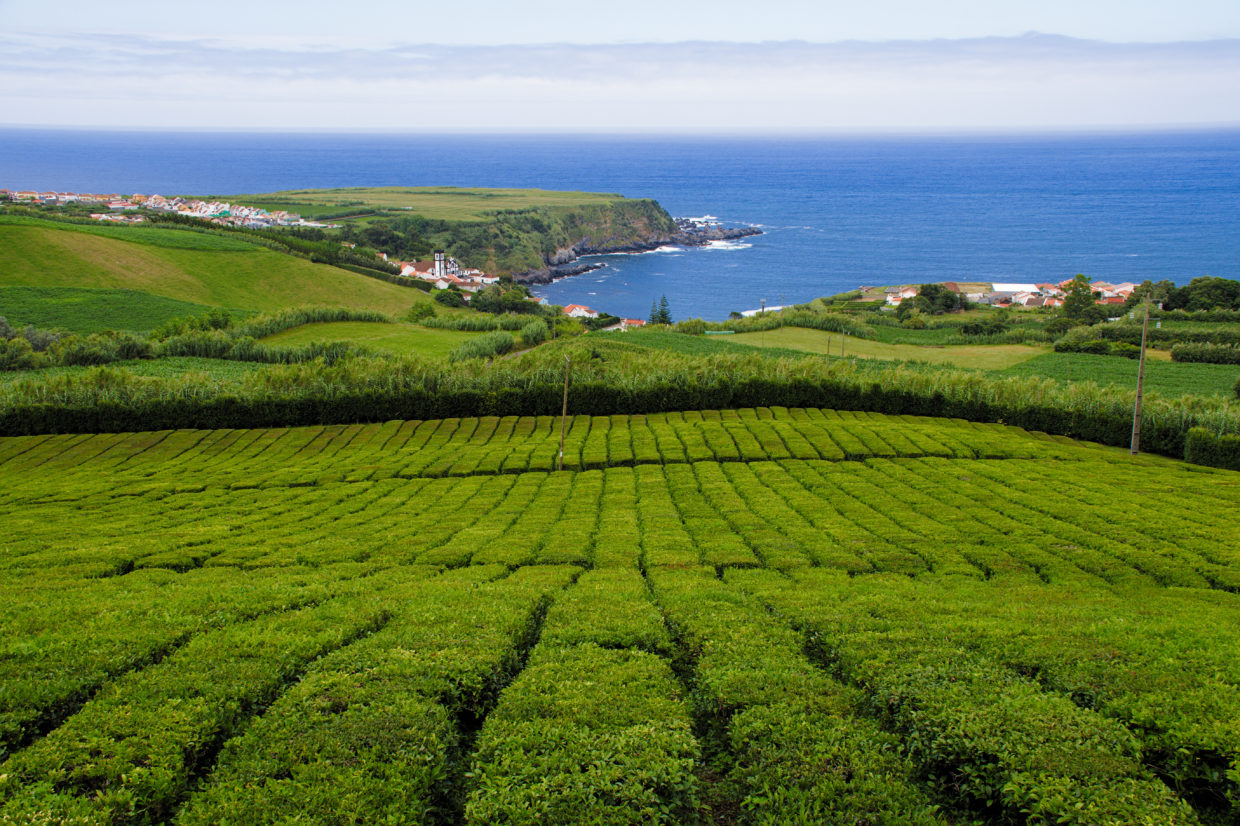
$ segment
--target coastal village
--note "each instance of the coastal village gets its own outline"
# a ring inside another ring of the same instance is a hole
[[[96,205],[107,208],[107,212],[92,213],[90,217],[98,221],[118,223],[140,223],[146,220],[142,216],[131,214],[141,209],[171,213],[223,225],[255,229],[282,227],[334,228],[336,225],[305,220],[300,215],[281,210],[270,212],[264,209],[221,201],[207,201],[177,197],[167,198],[158,194],[149,196],[140,194],[129,195],[23,190],[18,192],[0,188],[0,199],[16,203],[49,206],[67,206],[73,204]]]
[[[942,286],[949,291],[962,295],[969,303],[998,307],[1061,307],[1072,278],[1056,283],[973,283],[943,282]],[[1103,305],[1123,305],[1139,285],[1129,282],[1117,284],[1101,281],[1093,281],[1090,285],[1096,296],[1096,303]],[[862,287],[862,295],[867,298],[881,290],[888,307],[895,308],[905,301],[916,297],[919,292],[919,287],[910,285],[884,288]]]

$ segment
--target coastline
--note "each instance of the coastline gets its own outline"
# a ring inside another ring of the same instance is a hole
[[[545,267],[514,274],[513,281],[522,284],[548,284],[556,280],[586,273],[605,267],[601,262],[579,263],[579,259],[594,255],[617,254],[632,254],[648,252],[667,246],[692,247],[703,247],[713,242],[733,240],[764,234],[757,227],[726,227],[702,224],[690,219],[676,219],[678,231],[670,234],[662,234],[636,243],[618,244],[608,244],[606,240],[597,243],[588,238],[571,247],[559,249],[549,258]]]

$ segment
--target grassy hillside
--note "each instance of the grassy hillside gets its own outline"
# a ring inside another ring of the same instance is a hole
[[[136,290],[63,287],[0,286],[0,314],[14,326],[31,325],[46,329],[63,329],[80,333],[90,333],[116,329],[131,331],[148,331],[171,319],[200,314],[211,309],[205,305],[183,301]]]
[[[195,304],[262,311],[305,305],[344,306],[400,314],[414,303],[428,300],[426,294],[228,238],[181,230],[147,227],[108,227],[106,232],[26,219],[18,222],[0,217],[0,286],[68,287],[133,290]],[[116,325],[125,328],[123,317]]]
[[[7,514],[0,570],[0,818],[8,822],[339,822],[365,810],[369,820],[466,823],[734,823],[736,811],[763,822],[952,824],[1045,822],[1178,824],[1233,823],[1240,809],[1240,554],[1240,476],[994,425],[814,409],[755,408],[634,416],[573,416],[558,473],[559,432],[554,417],[491,417],[279,429],[0,438],[0,507]]]

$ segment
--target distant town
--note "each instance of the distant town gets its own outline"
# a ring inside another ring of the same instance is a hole
[[[961,284],[956,282],[940,282],[945,289],[963,296],[969,303],[998,307],[1061,307],[1072,278],[1056,283],[1004,283],[974,282]],[[1099,305],[1123,305],[1137,288],[1137,284],[1129,282],[1118,284],[1094,280],[1090,285]],[[919,287],[910,285],[884,288],[866,287],[860,288],[864,298],[870,298],[881,290],[888,307],[897,307],[905,301],[916,297],[919,293]]]
[[[46,206],[67,206],[72,204],[97,205],[107,208],[107,212],[92,213],[90,217],[99,221],[119,223],[142,223],[146,218],[131,213],[141,209],[171,213],[224,225],[256,229],[279,227],[335,228],[336,225],[305,220],[300,215],[281,210],[270,212],[264,209],[219,201],[207,201],[177,197],[167,198],[157,194],[148,196],[140,194],[128,195],[24,190],[19,192],[0,188],[0,200]]]

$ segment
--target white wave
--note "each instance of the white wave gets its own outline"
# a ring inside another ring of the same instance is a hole
[[[740,250],[752,248],[752,244],[745,243],[733,240],[715,240],[707,243],[703,249],[707,250],[724,251]]]

